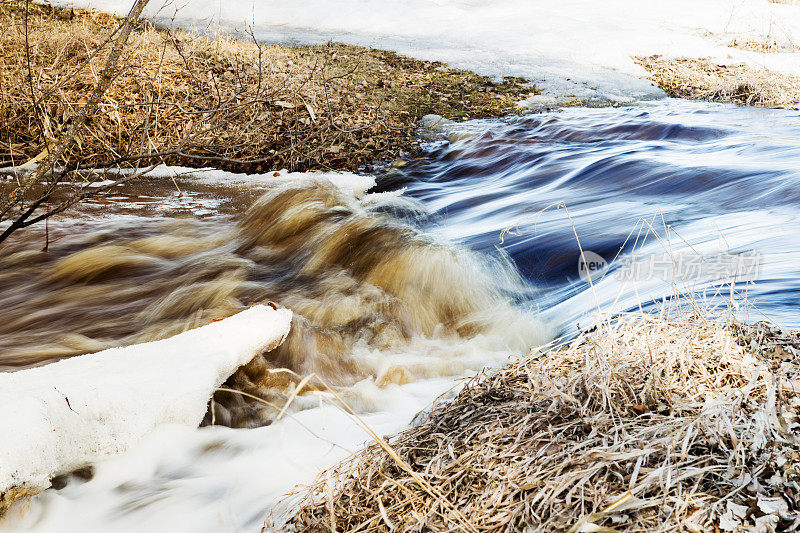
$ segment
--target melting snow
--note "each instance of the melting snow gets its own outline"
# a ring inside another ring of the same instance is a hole
[[[583,0],[501,0],[490,2],[471,0],[307,0],[228,0],[222,5],[219,0],[191,0],[178,9],[176,24],[204,31],[217,27],[242,32],[252,26],[257,37],[268,41],[317,43],[331,40],[395,50],[421,59],[436,60],[492,76],[510,75],[528,77],[545,89],[545,103],[561,99],[601,100],[622,103],[638,98],[658,97],[663,94],[644,79],[645,71],[630,58],[635,55],[710,57],[722,63],[741,62],[786,73],[800,73],[800,53],[763,54],[729,47],[731,41],[772,41],[792,48],[800,42],[800,5],[774,3],[767,0],[674,0],[669,1],[609,0],[600,3]],[[130,10],[131,0],[61,0],[61,4],[95,8],[122,14]],[[169,25],[176,6],[151,1],[147,13]]]
[[[214,389],[238,368],[266,349],[279,345],[289,332],[292,313],[288,309],[274,310],[265,306],[255,306],[232,317],[159,341],[112,349],[67,359],[41,367],[0,374],[0,426],[4,434],[0,442],[0,493],[16,485],[47,486],[50,476],[125,450],[161,424],[178,424],[195,427],[201,422]]]

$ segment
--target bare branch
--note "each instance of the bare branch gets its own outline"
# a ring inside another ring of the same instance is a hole
[[[8,212],[18,203],[22,200],[24,194],[53,167],[66,153],[74,141],[77,132],[86,124],[87,120],[95,113],[100,101],[116,75],[118,62],[124,47],[133,28],[149,0],[136,0],[128,15],[124,20],[121,31],[110,52],[103,70],[87,105],[83,107],[73,121],[68,131],[63,135],[54,149],[50,151],[44,162],[37,169],[22,185],[15,188],[4,202],[0,208],[0,220],[4,220]],[[4,239],[0,238],[0,243]]]

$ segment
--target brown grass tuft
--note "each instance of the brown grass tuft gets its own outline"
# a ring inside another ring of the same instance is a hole
[[[764,69],[757,69],[744,65],[719,65],[707,59],[675,58],[667,58],[660,56],[634,58],[650,73],[650,78],[654,81],[671,96],[702,100],[758,106],[797,108],[800,102],[800,77],[781,74]]]
[[[305,531],[454,531],[464,527],[451,509],[456,509],[476,531],[781,531],[800,521],[796,512],[800,478],[799,436],[800,337],[764,324],[755,327],[729,324],[720,320],[678,319],[636,313],[582,334],[568,345],[537,352],[493,374],[470,381],[454,401],[436,406],[423,422],[387,440],[395,453],[434,490],[425,490],[382,447],[374,445],[321,476],[309,489],[301,489],[293,496],[300,499],[287,527]],[[742,345],[768,347],[757,353]]]
[[[735,38],[726,45],[730,47],[738,49],[770,54],[775,53],[796,52],[800,51],[800,46],[793,43],[781,43],[773,39],[761,40],[755,39]]]
[[[22,487],[24,488],[14,488],[10,489],[5,492],[0,492],[0,520],[4,514],[8,511],[15,502],[26,500],[40,492],[40,490],[36,490]]]

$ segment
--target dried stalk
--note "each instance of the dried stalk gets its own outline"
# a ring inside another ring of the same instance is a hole
[[[124,21],[119,35],[116,40],[101,72],[99,81],[92,92],[88,102],[78,113],[74,118],[69,129],[60,139],[52,151],[47,148],[48,154],[36,170],[11,192],[0,208],[0,221],[5,220],[8,213],[14,206],[22,200],[24,194],[36,183],[44,178],[46,174],[52,171],[57,163],[61,160],[75,140],[76,134],[96,112],[101,99],[118,73],[117,64],[133,28],[149,0],[136,0]],[[7,230],[0,237],[0,243],[11,233]],[[58,177],[50,177],[50,182]]]

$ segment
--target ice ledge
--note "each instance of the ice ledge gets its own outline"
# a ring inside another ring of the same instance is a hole
[[[67,359],[41,367],[9,373],[0,373],[0,494],[13,486],[47,487],[50,476],[125,450],[158,425],[169,423],[197,426],[201,422],[213,391],[238,368],[260,353],[282,343],[289,331],[292,312],[259,305],[220,321],[159,341],[108,350]]]

